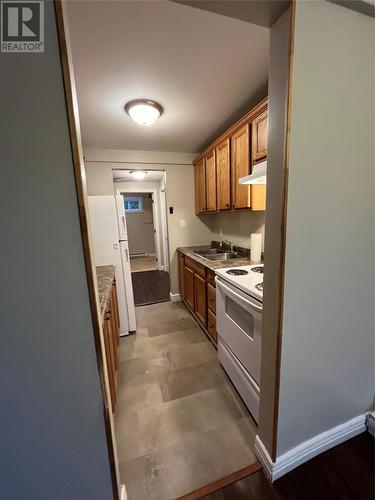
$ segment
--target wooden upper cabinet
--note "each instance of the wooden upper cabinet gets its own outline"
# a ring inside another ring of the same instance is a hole
[[[253,166],[267,158],[268,124],[268,99],[264,99],[211,144],[194,163],[195,173],[195,208],[196,214],[242,210],[266,210],[266,185],[239,185],[239,179],[250,174]]]
[[[251,124],[252,130],[252,164],[259,162],[263,160],[267,157],[267,149],[268,127],[268,110],[265,110],[257,117],[253,120]]]
[[[217,201],[219,211],[230,210],[231,206],[231,180],[230,157],[230,139],[226,139],[217,145],[216,150],[217,176]]]
[[[231,154],[232,176],[232,208],[237,209],[251,208],[251,191],[249,185],[243,185],[239,184],[239,179],[249,174],[249,168],[250,164],[249,160],[249,124],[248,123],[231,136]]]
[[[216,191],[217,187],[216,162],[215,148],[205,156],[205,180],[206,202],[206,211],[210,212],[217,211],[217,195]]]
[[[195,178],[195,208],[196,214],[202,213],[206,212],[206,185],[205,166],[205,162],[203,158],[196,162],[194,166]]]

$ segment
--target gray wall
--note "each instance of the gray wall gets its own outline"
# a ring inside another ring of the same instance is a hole
[[[45,54],[1,54],[1,162],[0,205],[1,242],[0,387],[1,401],[0,424],[0,498],[10,500],[25,498],[44,500],[104,500],[113,498],[103,415],[103,403],[96,360],[73,173],[72,158],[67,122],[53,2],[45,2]]]
[[[296,2],[295,37],[292,82],[292,97],[284,302],[284,310],[278,431],[278,455],[312,437],[371,409],[374,395],[374,116],[374,19],[328,2]]]
[[[213,237],[216,239],[226,239],[234,243],[239,246],[246,248],[250,248],[250,237],[251,233],[261,233],[263,236],[263,240],[262,244],[264,247],[265,216],[266,211],[260,211],[258,212],[250,212],[224,213],[214,215],[214,233]]]
[[[152,206],[151,209],[151,220],[148,215],[145,219],[145,211],[136,213],[126,212],[126,218],[128,235],[129,245],[129,250],[131,255],[141,253],[155,254],[156,250],[155,245],[154,224],[152,216]],[[143,198],[143,208],[146,209],[145,204],[149,202],[145,201],[150,198],[150,194],[134,193],[129,193],[128,196],[139,196]]]

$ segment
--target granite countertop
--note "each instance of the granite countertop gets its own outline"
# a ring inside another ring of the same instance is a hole
[[[96,269],[98,288],[99,298],[100,314],[103,321],[104,315],[106,307],[111,295],[113,279],[115,278],[115,266],[111,265],[106,266],[97,266]]]
[[[248,256],[240,257],[236,259],[213,261],[206,259],[203,257],[194,253],[194,251],[207,249],[211,248],[211,245],[204,246],[200,246],[182,247],[177,248],[177,251],[200,263],[206,267],[214,271],[218,269],[230,267],[238,267],[248,265],[257,264],[251,260]]]

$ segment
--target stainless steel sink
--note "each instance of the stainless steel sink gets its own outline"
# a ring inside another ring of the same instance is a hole
[[[201,256],[212,255],[213,255],[226,252],[223,250],[215,248],[208,248],[201,250],[197,250],[193,252]]]
[[[211,261],[230,260],[238,258],[238,254],[236,252],[217,249],[208,249],[204,250],[200,250],[193,252],[200,256],[206,259]]]

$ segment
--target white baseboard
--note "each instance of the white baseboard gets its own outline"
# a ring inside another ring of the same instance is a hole
[[[367,429],[370,434],[375,437],[375,411],[371,411],[367,416]]]
[[[179,293],[172,294],[174,293],[170,292],[170,299],[172,302],[176,302],[181,301],[181,297]]]
[[[120,500],[127,500],[128,497],[127,496],[125,485],[126,484],[122,484],[121,487],[121,495]]]
[[[335,446],[365,431],[366,431],[366,414],[355,417],[348,421],[318,435],[302,443],[276,458],[276,462],[273,462],[268,452],[257,434],[255,441],[255,452],[263,466],[266,474],[272,482],[279,478],[290,471],[314,457]]]

